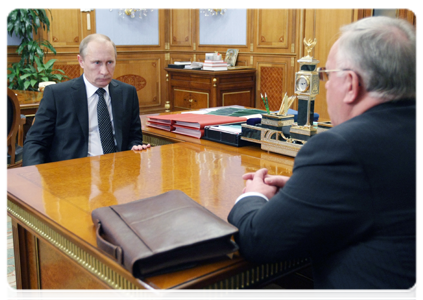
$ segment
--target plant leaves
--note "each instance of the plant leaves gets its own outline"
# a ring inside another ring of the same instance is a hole
[[[10,22],[8,22],[7,26],[7,30],[10,36],[13,36],[14,28],[14,24]]]
[[[47,31],[51,30],[50,29],[50,22],[46,12],[44,9],[39,9],[38,11],[40,18],[42,21],[47,27]]]
[[[39,16],[38,16],[34,14],[35,16],[34,20],[35,26],[35,32],[37,32],[37,29],[41,26],[40,21],[40,20]]]
[[[31,65],[29,65],[29,70],[34,73],[37,73],[37,71],[35,67]]]
[[[57,77],[57,81],[60,82],[65,78],[69,78],[68,76],[59,74],[53,74],[56,79]],[[60,70],[60,71],[64,72],[61,70]]]
[[[22,31],[21,30],[21,24],[20,20],[16,19],[18,20],[15,20],[14,24],[14,28],[16,36],[20,37],[20,38],[24,37],[24,35]]]
[[[47,48],[55,54],[56,54],[56,51],[52,44],[48,41],[47,42],[46,40],[42,42],[42,45]]]
[[[38,67],[40,67],[42,65],[41,61],[39,57],[35,57],[34,59]]]
[[[11,73],[7,75],[7,78],[9,82],[12,82],[15,77],[16,77],[14,73]]]
[[[33,52],[34,50],[33,51],[34,47],[34,43],[33,41],[29,41],[31,42],[26,43],[28,52]]]
[[[26,74],[25,74],[19,77],[21,80],[25,79],[33,75],[29,73],[28,73]]]
[[[18,10],[16,9],[14,10],[10,13],[9,12],[8,19],[8,24],[9,22],[13,23],[17,20]]]
[[[29,89],[35,89],[38,82],[42,80],[47,81],[53,80],[59,82],[68,77],[63,70],[53,69],[54,64],[58,59],[52,59],[44,64],[45,53],[50,52],[56,54],[56,50],[50,42],[39,36],[33,36],[33,32],[36,34],[39,27],[47,28],[48,33],[51,24],[45,9],[15,9],[8,14],[7,21],[7,27],[8,33],[12,36],[13,34],[22,39],[22,40],[16,51],[20,57],[20,61],[12,64],[12,67],[7,69],[8,71],[7,77],[9,86],[14,89],[24,90]]]
[[[30,81],[25,81],[24,84],[24,88],[22,89],[27,90],[30,84]]]
[[[31,32],[32,34],[32,24],[31,20],[26,19],[24,23],[25,25],[26,34],[28,37],[29,39]]]
[[[46,70],[47,69],[51,69],[53,66],[53,65],[57,59],[53,59],[49,60],[45,65]]]

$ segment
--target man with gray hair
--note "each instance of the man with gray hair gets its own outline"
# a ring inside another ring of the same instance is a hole
[[[93,34],[86,37],[80,44],[80,53],[77,57],[80,65],[84,71],[83,75],[75,79],[55,85],[50,85],[46,87],[32,126],[28,132],[24,145],[23,166],[32,165],[110,153],[128,150],[143,150],[151,146],[142,144],[142,137],[138,97],[135,87],[113,79],[117,56],[116,46],[107,36],[100,34]]]
[[[319,70],[320,79],[326,81],[328,111],[334,127],[311,138],[302,148],[296,156],[292,177],[269,175],[266,169],[243,175],[247,185],[228,216],[228,221],[239,228],[239,233],[236,237],[241,253],[247,260],[257,262],[278,262],[295,258],[311,258],[315,288],[326,289],[409,289],[416,283],[416,107],[415,99],[416,79],[416,49],[414,28],[405,21],[386,17],[371,17],[343,27],[341,36],[331,48],[325,68]]]

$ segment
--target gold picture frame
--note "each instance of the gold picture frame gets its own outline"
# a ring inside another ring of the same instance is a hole
[[[235,67],[237,59],[238,53],[239,53],[239,49],[227,49],[227,51],[225,57],[225,62],[227,62],[228,63],[230,67]]]

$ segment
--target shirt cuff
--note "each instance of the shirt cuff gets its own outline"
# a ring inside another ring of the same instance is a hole
[[[264,198],[267,202],[268,201],[270,200],[263,194],[256,192],[247,192],[241,195],[236,199],[235,204],[239,201],[247,197],[252,196],[256,196]]]

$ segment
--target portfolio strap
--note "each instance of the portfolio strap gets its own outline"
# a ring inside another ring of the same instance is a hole
[[[101,222],[97,223],[96,233],[96,237],[97,243],[100,249],[104,250],[107,254],[111,255],[119,264],[123,264],[123,255],[122,248],[111,243],[104,239],[101,234],[102,230],[101,229]]]

